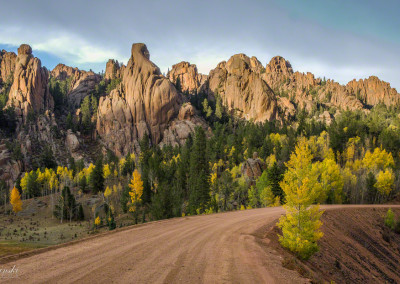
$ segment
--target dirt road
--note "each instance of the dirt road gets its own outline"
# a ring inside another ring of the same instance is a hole
[[[0,265],[0,267],[6,268],[15,266],[18,270],[18,278],[9,280],[10,283],[69,283],[73,282],[88,283],[250,283],[299,283],[307,282],[294,272],[282,268],[280,256],[269,247],[262,238],[263,232],[275,224],[277,219],[285,211],[279,207],[239,211],[209,215],[179,218],[146,224],[123,231],[102,236]],[[331,206],[324,209],[340,208],[346,206]],[[0,282],[8,282],[0,278]]]

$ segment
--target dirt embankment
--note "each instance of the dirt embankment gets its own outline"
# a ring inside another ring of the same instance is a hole
[[[277,234],[279,230],[277,228],[267,233],[270,243],[283,257],[283,266],[296,270],[302,275],[309,278],[318,283],[334,281],[338,283],[400,283],[400,234],[395,233],[384,226],[384,217],[388,208],[343,208],[339,209],[327,210],[322,217],[324,237],[320,241],[320,251],[313,256],[307,261],[300,261],[287,251],[281,248],[279,244]],[[400,217],[400,209],[393,209],[396,215]]]

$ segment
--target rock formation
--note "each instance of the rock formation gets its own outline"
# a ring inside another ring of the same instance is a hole
[[[198,73],[196,65],[183,61],[179,63],[174,65],[173,65],[171,70],[168,72],[167,77],[172,82],[176,85],[174,86],[180,85],[180,91],[185,92],[192,93],[198,90],[202,84],[204,84],[208,76]]]
[[[254,182],[261,176],[263,172],[266,168],[266,164],[261,160],[258,158],[258,154],[256,152],[253,154],[253,158],[248,158],[242,165],[241,172],[244,177],[252,183],[256,183]]]
[[[160,144],[161,148],[164,145],[171,145],[173,146],[184,145],[189,136],[194,132],[196,127],[199,126],[203,127],[204,129],[208,128],[208,127],[204,120],[199,117],[196,113],[195,108],[189,103],[184,103],[181,107],[179,111],[178,117],[171,122],[169,128],[166,129],[163,134],[163,138]]]
[[[0,144],[0,180],[5,181],[9,188],[11,188],[14,186],[14,182],[18,177],[20,174],[22,170],[22,165],[21,161],[16,161],[11,158],[11,154],[8,150],[6,146],[6,144]]]
[[[183,102],[183,99],[169,80],[162,75],[158,67],[150,61],[150,56],[145,44],[140,43],[132,45],[131,56],[122,76],[122,83],[108,95],[100,98],[97,116],[97,124],[96,129],[104,144],[118,155],[126,154],[129,151],[134,151],[137,145],[137,140],[148,134],[153,144],[158,144],[162,139],[164,132],[170,127],[172,122],[177,118]],[[186,115],[192,122],[194,121],[190,115]],[[176,134],[180,131],[176,131],[170,130]],[[177,127],[181,129],[184,127]]]
[[[395,89],[391,87],[389,83],[382,81],[376,76],[371,76],[367,79],[355,80],[350,81],[346,86],[347,91],[353,94],[363,102],[367,105],[372,106],[382,103],[388,106],[394,105],[398,105],[400,101],[400,95]]]
[[[41,66],[41,61],[32,55],[32,50],[30,46],[23,43],[18,49],[18,56],[16,57],[16,61],[13,79],[13,83],[11,87],[7,104],[15,107],[17,115],[24,118],[24,122],[28,114],[31,111],[38,113],[42,112],[47,109],[52,109],[54,103],[48,87],[48,80],[49,74],[46,68]]]
[[[0,84],[5,82],[10,79],[12,80],[14,71],[15,69],[16,59],[17,55],[13,52],[8,52],[4,50],[3,50],[1,51],[0,52]]]
[[[79,107],[83,99],[88,95],[94,90],[96,85],[100,82],[102,78],[100,75],[90,71],[79,70],[78,68],[74,68],[67,66],[63,64],[58,64],[51,72],[51,76],[56,79],[61,80],[65,80],[71,77],[71,83],[70,88],[68,94],[68,103],[71,107],[75,108]]]
[[[277,102],[274,93],[260,75],[261,71],[260,67],[253,58],[253,61],[247,56],[243,54],[238,54],[233,56],[226,62],[219,63],[217,67],[210,72],[208,79],[208,89],[211,94],[216,95],[220,95],[225,106],[236,115],[247,120],[253,120],[256,122],[275,119],[277,114]]]
[[[124,65],[120,65],[118,61],[111,59],[110,58],[106,64],[106,69],[104,77],[104,79],[109,81],[116,78],[122,78],[122,75],[124,71],[125,67]]]
[[[303,109],[310,113],[317,103],[323,104],[328,107],[333,106],[342,109],[347,109],[354,110],[363,108],[362,103],[351,93],[347,91],[345,87],[331,80],[324,82],[319,78],[315,78],[312,73],[306,73],[294,72],[290,62],[280,56],[276,56],[267,64],[265,73],[263,74],[263,78],[274,91],[278,98],[278,102],[284,112],[284,116],[293,115],[293,102],[297,107],[295,111]]]

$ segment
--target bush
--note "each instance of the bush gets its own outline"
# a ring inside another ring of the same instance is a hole
[[[394,214],[391,208],[389,208],[389,210],[387,212],[385,219],[385,226],[386,226],[391,229],[393,230],[395,226]]]

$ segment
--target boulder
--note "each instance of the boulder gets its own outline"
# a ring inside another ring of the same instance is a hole
[[[261,160],[258,157],[257,153],[253,153],[253,158],[248,158],[242,165],[241,172],[244,177],[251,183],[255,183],[257,179],[261,176],[263,172],[266,168],[266,164]]]
[[[79,145],[80,145],[79,141],[76,135],[70,129],[67,131],[65,143],[67,147],[71,152],[75,152],[79,149]]]

